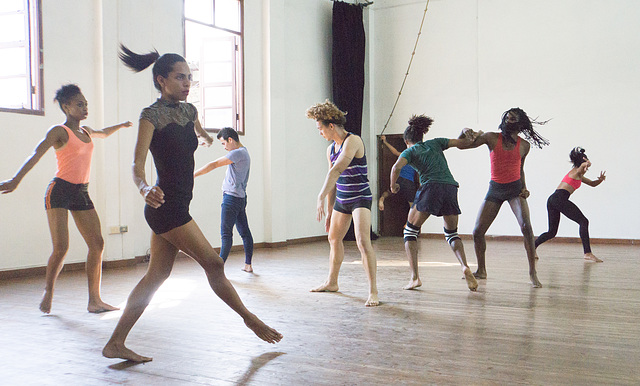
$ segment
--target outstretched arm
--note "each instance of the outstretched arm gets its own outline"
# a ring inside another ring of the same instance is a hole
[[[474,146],[476,139],[484,133],[481,131],[476,132],[471,129],[465,129],[460,135],[457,139],[448,139],[448,148],[452,147],[456,147],[460,149],[465,149],[480,146],[480,145]]]
[[[215,169],[226,165],[232,164],[233,162],[224,156],[223,156],[209,163],[203,167],[199,169],[194,173],[194,177],[197,177],[206,174]]]
[[[394,147],[386,141],[386,137],[385,135],[381,135],[381,139],[384,145],[396,156],[400,156],[401,152],[399,151]]]
[[[599,177],[595,180],[591,180],[583,176],[582,178],[582,182],[592,187],[595,187],[602,183],[606,178],[606,174],[605,176],[606,171],[601,171]]]
[[[477,132],[469,128],[464,128],[457,139],[449,139],[449,147],[456,147],[460,149],[465,149],[476,148],[484,144],[489,144],[489,138],[491,133],[485,133],[481,130]]]
[[[122,123],[104,128],[101,130],[94,130],[87,126],[83,126],[89,133],[92,138],[99,138],[103,139],[109,136],[117,131],[122,128],[127,127],[131,127],[134,123],[127,121]]]
[[[24,177],[37,163],[48,150],[51,147],[58,143],[65,142],[69,138],[65,130],[60,126],[55,126],[49,130],[45,137],[36,147],[33,152],[20,168],[13,178],[0,182],[0,192],[3,194],[9,193],[15,190]]]
[[[140,119],[138,135],[134,154],[133,171],[133,179],[135,184],[139,190],[140,194],[144,197],[146,203],[153,208],[157,208],[164,203],[164,194],[160,187],[148,185],[146,180],[145,167],[146,159],[155,128],[151,122],[145,119]]]

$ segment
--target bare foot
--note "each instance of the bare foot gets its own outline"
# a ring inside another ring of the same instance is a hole
[[[241,269],[241,270],[246,272],[251,273],[253,272],[252,265],[250,264],[245,264],[244,268]]]
[[[530,275],[530,277],[531,283],[534,288],[542,288],[542,285],[538,279],[536,273],[534,273]]]
[[[475,272],[474,271],[473,276],[477,279],[487,279],[487,273],[485,272],[480,272],[479,270]]]
[[[249,318],[245,319],[245,323],[247,327],[251,329],[259,338],[269,343],[275,343],[280,341],[283,336],[279,332],[272,328],[268,326],[254,315],[252,313]]]
[[[366,303],[365,304],[366,307],[374,307],[379,305],[380,304],[378,296],[378,294],[370,294],[368,299]]]
[[[380,211],[384,211],[384,198],[380,198],[378,202],[378,207]]]
[[[53,293],[45,291],[41,302],[39,306],[39,309],[44,313],[49,314],[51,310]]]
[[[329,284],[327,281],[320,286],[316,288],[311,289],[310,292],[337,292],[339,288],[337,284]]]
[[[588,261],[597,262],[602,262],[604,261],[598,258],[594,255],[591,253],[587,253],[584,255],[584,259]]]
[[[135,362],[147,362],[152,361],[153,358],[149,357],[145,357],[137,354],[131,350],[125,347],[124,344],[118,344],[114,342],[110,341],[105,345],[102,351],[102,356],[109,358],[118,358],[127,360]]]
[[[471,271],[469,267],[464,267],[463,270],[464,276],[470,291],[475,291],[477,290],[478,284],[476,279]]]
[[[403,287],[403,289],[407,290],[411,290],[420,287],[422,284],[421,280],[418,278],[416,279],[412,279],[408,284]]]
[[[103,302],[104,301],[98,300],[100,301],[93,302],[89,302],[87,309],[89,313],[100,313],[112,311],[119,310],[119,307],[115,307]]]

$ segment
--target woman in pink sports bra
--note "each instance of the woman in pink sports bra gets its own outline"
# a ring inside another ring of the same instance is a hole
[[[541,244],[555,237],[557,233],[560,219],[560,214],[563,214],[570,219],[579,224],[579,232],[583,247],[585,260],[596,262],[603,262],[591,252],[588,228],[589,221],[575,204],[569,200],[569,196],[580,187],[582,182],[592,187],[597,186],[606,179],[605,172],[601,171],[600,176],[594,181],[583,176],[591,165],[591,163],[587,157],[583,148],[577,147],[570,152],[570,159],[574,166],[567,174],[560,183],[556,190],[549,198],[547,202],[549,230],[538,237],[535,242],[536,249]]]
[[[102,254],[104,246],[98,215],[88,194],[88,184],[93,146],[92,138],[106,138],[121,128],[133,126],[129,121],[96,131],[86,126],[80,126],[80,121],[86,119],[88,114],[87,102],[78,86],[71,83],[61,87],[56,93],[55,99],[66,116],[65,124],[56,125],[49,129],[45,137],[38,145],[13,178],[0,183],[0,193],[5,194],[14,191],[25,176],[51,147],[55,148],[58,168],[56,175],[47,188],[45,199],[45,206],[52,239],[53,251],[48,261],[46,272],[46,287],[40,306],[40,311],[50,314],[55,282],[63,266],[63,261],[68,249],[68,210],[72,214],[78,229],[88,246],[86,270],[88,279],[89,292],[88,311],[94,313],[117,310],[118,308],[103,302],[100,295],[100,288],[102,268]]]

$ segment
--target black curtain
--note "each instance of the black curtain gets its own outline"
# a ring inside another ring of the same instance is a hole
[[[332,49],[333,101],[339,109],[348,113],[345,129],[360,136],[362,129],[362,117],[364,84],[365,76],[364,72],[365,52],[365,34],[363,20],[363,8],[359,5],[350,4],[340,1],[334,1],[332,25],[333,39]]]
[[[340,110],[348,112],[345,129],[361,137],[362,125],[363,99],[365,76],[364,72],[365,52],[365,34],[363,20],[363,6],[338,1],[334,1],[333,5],[332,28],[333,35],[332,54],[332,70],[333,102]],[[354,226],[352,222],[344,240],[355,240]],[[371,230],[371,237],[374,241],[378,236]]]

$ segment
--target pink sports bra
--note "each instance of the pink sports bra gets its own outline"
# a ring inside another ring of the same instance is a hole
[[[578,189],[581,186],[582,182],[581,180],[571,178],[567,172],[567,174],[562,180],[562,182],[564,182],[568,184],[574,188],[574,189]]]

